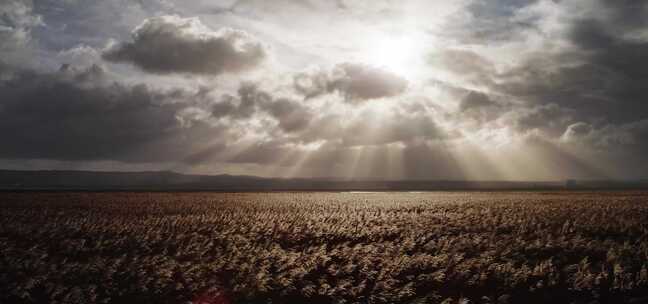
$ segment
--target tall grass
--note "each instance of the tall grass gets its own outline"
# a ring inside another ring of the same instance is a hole
[[[0,303],[406,303],[616,303],[648,301],[648,193],[591,193],[377,193],[373,194],[309,193],[220,194],[206,193],[0,193]]]

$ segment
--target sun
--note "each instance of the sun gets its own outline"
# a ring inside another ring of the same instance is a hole
[[[370,65],[381,68],[407,78],[413,76],[419,67],[417,61],[419,58],[419,53],[420,49],[415,37],[404,35],[386,35],[378,35],[369,40],[367,52],[365,52],[363,60]]]

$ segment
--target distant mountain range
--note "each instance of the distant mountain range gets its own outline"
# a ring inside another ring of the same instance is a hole
[[[313,191],[414,191],[441,190],[549,190],[572,189],[627,189],[648,190],[648,180],[630,181],[579,181],[575,180],[563,181],[529,182],[523,181],[454,181],[432,180],[355,180],[304,178],[285,179],[281,178],[266,178],[251,176],[217,175],[190,175],[167,171],[135,172],[64,171],[32,171],[0,170],[0,190],[10,191],[15,190],[136,190],[167,191]]]

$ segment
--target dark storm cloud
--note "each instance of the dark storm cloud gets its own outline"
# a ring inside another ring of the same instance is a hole
[[[560,18],[553,17],[551,27],[563,29],[559,31],[539,28],[545,34],[529,31],[527,26],[514,24],[523,16],[533,16],[531,20],[535,27],[542,23],[535,23],[549,17],[541,15],[549,13],[541,10],[523,14],[519,13],[538,1],[474,1],[468,8],[469,15],[476,18],[467,18],[465,23],[454,21],[463,31],[466,44],[499,45],[492,42],[520,42],[532,35],[539,39],[551,32],[552,37],[545,42],[546,48],[536,49],[518,58],[516,64],[497,69],[490,62],[474,51],[438,51],[430,56],[430,64],[443,67],[472,84],[485,87],[490,91],[511,101],[515,106],[509,107],[503,121],[521,132],[541,130],[552,136],[567,138],[582,137],[586,125],[591,128],[590,137],[597,135],[602,138],[634,138],[626,146],[642,147],[648,140],[638,136],[641,122],[648,118],[648,85],[648,38],[645,30],[648,25],[648,3],[641,1],[599,1],[583,2],[565,1],[555,2],[554,7],[561,12]],[[475,96],[460,101],[460,108],[465,108],[469,104],[487,104],[485,99]],[[609,153],[614,153],[614,145],[608,145]],[[559,46],[552,41],[569,42]]]
[[[622,89],[632,91],[639,88],[643,89],[644,86],[640,86],[632,81],[643,81],[648,78],[648,63],[645,62],[648,57],[648,40],[642,40],[637,41],[623,37],[608,31],[608,24],[604,22],[591,20],[581,20],[574,24],[572,30],[570,38],[576,44],[586,53],[585,58],[591,64],[609,71],[619,76],[623,76],[627,86]],[[640,93],[642,96],[647,92],[641,89]],[[643,25],[639,28],[633,28],[636,30],[644,29]]]
[[[644,155],[648,152],[648,118],[640,121],[630,123],[618,126],[618,125],[604,127],[593,134],[593,137],[598,139],[600,145],[606,149],[609,149],[613,147],[621,147],[627,149],[636,149]]]
[[[337,92],[343,96],[346,101],[351,102],[359,102],[368,100],[389,97],[393,97],[402,94],[407,89],[408,81],[393,73],[377,68],[362,64],[345,63],[336,65],[330,72],[320,71],[311,74],[305,73],[296,75],[294,81],[295,90],[308,98],[327,93]]]
[[[295,132],[307,128],[314,116],[311,112],[299,104],[299,102],[284,98],[281,98],[264,105],[264,109],[274,117],[276,118],[279,123],[279,127],[285,132]]]
[[[645,139],[648,138],[648,119],[639,121],[621,125],[614,125],[610,124],[597,127],[584,122],[580,122],[570,125],[562,135],[561,140],[568,143],[584,144],[593,147],[598,150],[607,151],[611,149],[621,149],[632,152],[648,153],[648,144]]]
[[[97,80],[102,76],[102,70],[96,66],[76,71],[66,65],[58,73],[44,74],[26,70],[11,71],[12,77],[0,81],[0,131],[3,135],[3,143],[0,147],[0,157],[25,159],[36,158],[70,160],[96,160],[103,159],[145,162],[174,160],[187,153],[186,149],[196,145],[198,139],[209,133],[216,135],[219,131],[200,124],[187,128],[180,127],[176,115],[186,104],[173,101],[191,99],[191,94],[180,90],[170,91],[158,91],[143,85],[128,86],[116,83],[106,85]]]
[[[426,141],[444,140],[448,137],[442,128],[437,125],[433,116],[412,109],[414,105],[404,105],[385,113],[375,113],[370,108],[356,116],[343,116],[335,114],[327,114],[317,115],[300,101],[275,97],[252,84],[243,84],[237,97],[231,96],[231,107],[227,107],[229,112],[229,118],[236,119],[237,106],[243,98],[250,100],[256,115],[266,113],[277,121],[278,130],[273,131],[271,136],[255,142],[227,160],[228,162],[267,165],[294,165],[304,153],[308,153],[308,160],[302,165],[307,166],[321,174],[336,164],[345,164],[347,167],[356,153],[349,149],[368,149],[385,153],[386,145],[396,143],[400,146],[407,146]],[[303,145],[324,144],[319,148],[305,152]],[[373,163],[365,165],[378,165]],[[380,172],[384,175],[388,172]]]
[[[228,94],[222,96],[220,100],[212,105],[212,115],[217,118],[228,117],[235,119],[248,119],[257,112],[260,104],[266,103],[272,101],[272,96],[268,93],[259,89],[257,84],[253,83],[243,83],[239,88],[236,96]]]
[[[522,132],[537,129],[542,129],[548,131],[561,132],[568,122],[570,120],[568,115],[571,112],[554,103],[527,108],[523,108],[517,109],[510,113],[510,117],[514,118],[510,122],[516,129]]]
[[[472,109],[476,109],[486,107],[495,107],[499,105],[496,102],[492,101],[488,95],[481,92],[471,91],[460,101],[459,108],[460,111],[467,111]]]
[[[562,108],[573,110],[575,118],[588,122],[603,121],[615,124],[623,124],[648,118],[648,104],[644,102],[648,96],[648,86],[645,85],[648,80],[648,41],[632,39],[623,36],[624,33],[644,29],[633,25],[643,24],[615,18],[602,19],[583,18],[575,20],[570,24],[567,38],[575,45],[577,49],[568,49],[559,54],[545,53],[538,53],[516,68],[500,76],[500,84],[498,88],[503,92],[536,104],[546,104],[553,103]],[[615,16],[624,6],[617,7],[607,4],[603,12],[598,12],[603,16]],[[625,28],[624,32],[615,33],[614,28]]]
[[[314,117],[314,114],[300,102],[287,98],[277,98],[270,93],[259,89],[257,84],[248,82],[243,84],[239,87],[237,96],[227,94],[221,97],[219,101],[213,104],[211,108],[213,117],[222,118],[227,117],[235,120],[248,119],[260,112],[267,113],[276,120],[280,129],[284,132],[288,133],[300,131],[306,128]]]
[[[183,18],[176,16],[162,16],[147,19],[133,31],[132,41],[119,44],[106,51],[103,56],[107,61],[131,63],[146,71],[154,73],[188,73],[217,75],[225,73],[233,73],[248,70],[258,66],[267,56],[267,52],[263,44],[245,32],[228,28],[213,31],[206,27],[196,18]]]
[[[459,110],[463,116],[472,118],[479,123],[484,123],[496,119],[509,110],[506,105],[496,102],[489,96],[483,92],[469,91],[464,97],[460,99],[459,106]]]
[[[96,64],[94,64],[87,68],[79,68],[69,64],[63,64],[59,70],[59,76],[65,79],[74,81],[78,85],[86,84],[99,83],[103,82],[107,79],[104,79],[105,72],[104,68]]]
[[[611,24],[617,30],[642,28],[641,27],[648,25],[648,20],[645,15],[648,14],[648,4],[644,1],[625,0],[609,1],[605,1],[599,0],[598,2],[606,9],[607,18],[612,21]]]

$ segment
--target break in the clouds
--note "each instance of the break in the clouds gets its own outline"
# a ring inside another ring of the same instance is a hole
[[[158,0],[48,1],[11,0],[0,2],[0,134],[0,165],[16,168],[90,168],[126,170],[134,168],[275,176],[320,176],[350,178],[424,179],[487,179],[646,178],[648,159],[648,86],[648,5],[641,1],[565,0],[495,1],[463,0],[450,3],[438,1],[226,1],[222,2]]]

